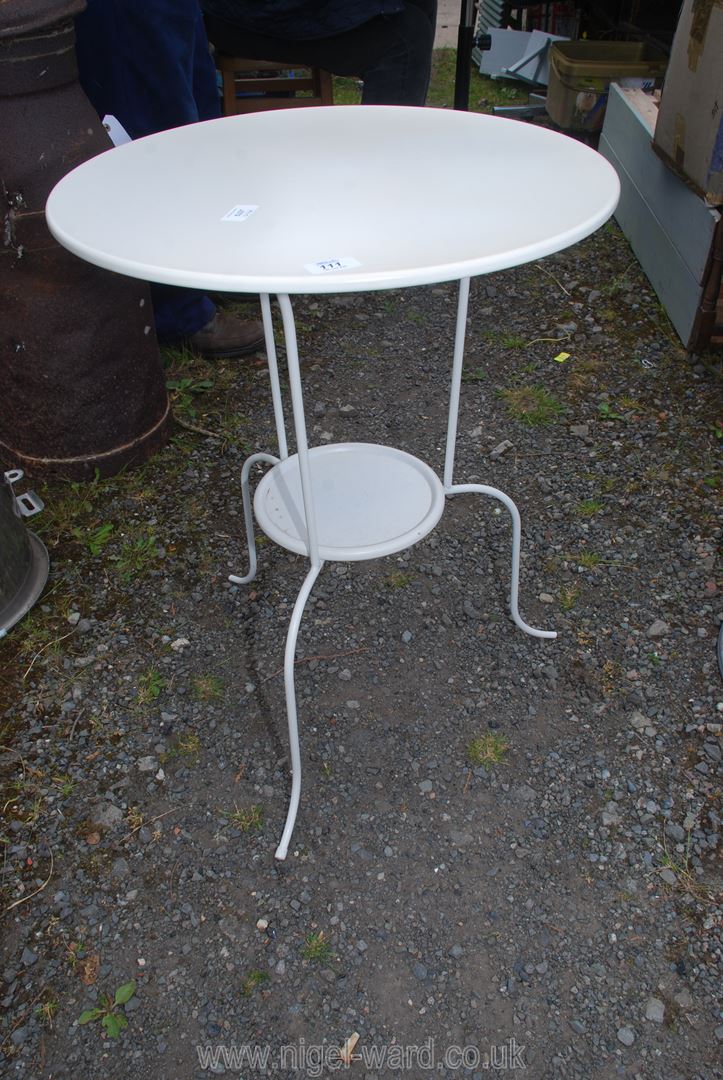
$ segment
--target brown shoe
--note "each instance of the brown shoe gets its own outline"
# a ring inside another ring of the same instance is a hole
[[[242,319],[217,310],[212,319],[201,329],[187,339],[187,345],[207,358],[230,358],[242,356],[259,350],[264,344],[263,324],[257,320]]]

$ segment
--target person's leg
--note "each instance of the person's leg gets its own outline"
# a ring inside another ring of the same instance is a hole
[[[192,68],[193,95],[198,115],[197,120],[206,120],[221,117],[220,97],[215,63],[212,56],[201,9],[196,2],[196,17],[194,28],[193,69]]]
[[[202,70],[197,50],[207,46],[197,0],[88,0],[88,7],[76,19],[76,47],[81,85],[99,114],[113,113],[133,139],[208,117],[207,110],[201,118],[195,95],[200,80],[197,76]],[[215,92],[215,75],[209,55],[203,76]],[[218,106],[212,115],[221,115]],[[205,98],[204,109],[209,109]]]
[[[436,0],[415,0],[405,4],[404,11],[394,15],[377,17],[346,33],[320,39],[292,41],[265,35],[251,34],[235,23],[209,15],[205,16],[209,38],[220,51],[246,58],[268,59],[311,64],[341,75],[359,76],[364,82],[362,104],[424,105],[428,87],[435,28]]]
[[[416,7],[425,14],[436,34],[437,12],[437,0],[404,0],[405,3]]]
[[[100,117],[113,114],[134,139],[166,129],[220,116],[215,70],[197,0],[88,0],[87,9],[76,18],[76,47],[81,85]],[[191,339],[191,344],[213,355],[241,355],[258,347],[263,341],[262,325],[257,321],[239,320],[217,313],[214,303],[202,291],[150,284],[158,340],[169,343]]]

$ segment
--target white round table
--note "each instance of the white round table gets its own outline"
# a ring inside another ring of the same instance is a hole
[[[515,503],[496,487],[452,482],[470,277],[537,260],[587,237],[611,216],[619,196],[618,177],[608,162],[585,145],[541,127],[497,117],[436,109],[337,106],[248,114],[171,130],[118,147],[81,165],[58,184],[46,204],[49,227],[58,241],[82,258],[101,267],[155,282],[219,291],[257,292],[261,297],[279,454],[255,453],[245,463],[241,477],[250,559],[249,574],[231,579],[245,584],[256,576],[256,558],[248,473],[257,461],[273,465],[256,490],[254,509],[262,530],[283,547],[309,556],[311,565],[296,602],[287,637],[284,670],[292,765],[292,797],[276,858],[285,859],[299,804],[301,771],[293,669],[298,628],[308,596],[324,561],[374,558],[407,548],[431,531],[442,514],[445,497],[473,491],[501,500],[512,515],[513,532],[510,610],[516,625],[531,635],[550,638],[556,634],[528,626],[518,611],[520,520]],[[398,449],[363,442],[308,447],[291,295],[379,290],[458,280],[460,284],[443,480],[427,464]],[[277,295],[284,327],[296,454],[289,455],[269,296]]]

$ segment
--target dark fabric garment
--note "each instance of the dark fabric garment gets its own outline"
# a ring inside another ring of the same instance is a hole
[[[197,0],[88,0],[87,9],[75,20],[80,83],[100,117],[111,113],[134,139],[166,129],[220,116],[215,70]],[[191,335],[208,323],[216,311],[210,299],[199,291],[151,284],[157,335],[161,341],[174,341]]]
[[[272,37],[299,40],[334,36],[355,28],[380,15],[387,15],[399,13],[404,5],[403,0],[202,0],[203,12],[243,26],[249,32]]]
[[[281,34],[262,34],[251,31],[245,21],[247,4],[226,0],[203,0],[209,38],[219,51],[244,58],[273,60],[318,66],[339,75],[360,77],[363,81],[362,104],[375,104],[424,106],[429,83],[433,45],[436,26],[436,0],[406,0],[397,14],[375,17],[352,30],[332,36],[289,40]],[[239,10],[238,18],[221,18],[209,13],[210,6],[219,3]]]

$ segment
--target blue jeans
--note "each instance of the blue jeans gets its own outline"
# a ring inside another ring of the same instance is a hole
[[[310,64],[344,76],[359,76],[363,81],[362,104],[402,105],[423,106],[428,90],[436,22],[436,0],[405,0],[404,9],[397,14],[377,16],[350,31],[324,38],[291,39],[251,33],[244,29],[241,15],[238,22],[206,13],[207,35],[219,51],[240,57]]]
[[[87,9],[76,18],[76,46],[81,86],[101,118],[108,113],[116,117],[132,138],[220,116],[215,69],[197,0],[88,0]],[[216,311],[210,299],[199,291],[151,284],[157,336],[163,341],[174,341],[191,335],[208,323]]]

